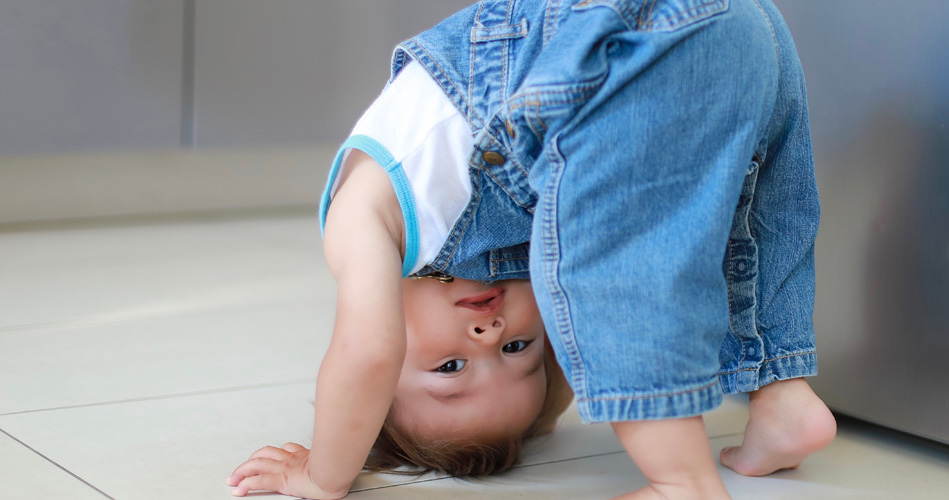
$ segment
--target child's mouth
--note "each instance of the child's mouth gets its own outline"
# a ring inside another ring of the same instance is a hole
[[[480,313],[492,313],[499,309],[504,300],[504,289],[500,287],[495,287],[482,294],[464,298],[455,303],[458,306],[467,308]]]

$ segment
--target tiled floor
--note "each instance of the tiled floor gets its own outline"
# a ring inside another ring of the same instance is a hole
[[[0,499],[94,499],[143,500],[231,498],[223,479],[252,451],[264,445],[296,441],[309,445],[315,373],[330,336],[334,307],[334,285],[323,264],[316,219],[309,214],[273,214],[254,216],[208,216],[177,220],[167,218],[0,231]],[[949,448],[843,419],[838,440],[797,469],[762,478],[744,478],[722,468],[722,476],[735,499],[882,499],[949,498]],[[434,475],[412,478],[369,475],[360,478],[350,499],[365,500],[385,498],[538,498],[599,499],[637,488],[644,482],[606,425],[584,426],[571,410],[557,433],[531,444],[522,465],[510,473],[482,480],[456,479]],[[740,442],[746,406],[738,397],[706,417],[713,450]]]

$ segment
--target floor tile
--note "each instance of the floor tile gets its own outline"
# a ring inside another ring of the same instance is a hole
[[[766,477],[754,478],[741,476],[719,464],[719,471],[734,500],[770,499],[783,500],[833,500],[846,498],[882,500],[943,498],[949,489],[949,451],[905,436],[887,439],[879,437],[879,431],[863,430],[845,425],[831,447],[809,457],[797,470],[782,471]],[[409,500],[451,497],[456,500],[484,498],[604,499],[643,487],[648,483],[624,452],[615,451],[587,457],[521,466],[503,475],[480,479],[425,477],[414,483],[389,487],[377,483],[349,496],[354,499],[365,500],[396,498]],[[716,457],[724,447],[741,444],[741,435],[711,439],[713,453]]]
[[[331,301],[316,302],[302,301],[295,304],[247,307],[219,312],[76,326],[53,326],[14,332],[0,332],[0,414],[146,398],[315,379],[320,362],[328,346],[333,322],[333,305]]]
[[[949,447],[849,419],[841,419],[838,435],[829,447],[809,457],[798,469],[779,472],[765,478],[746,478],[730,472],[724,476],[727,484],[750,498],[785,498],[806,498],[816,500],[843,498],[872,499],[876,500],[945,498],[949,489]],[[740,439],[733,437],[720,440],[718,448],[740,444]]]
[[[313,384],[295,384],[286,386],[83,407],[0,416],[0,427],[116,499],[227,498],[228,490],[221,481],[256,448],[293,441],[311,445]],[[483,480],[447,480],[462,494],[472,488],[477,492],[487,488],[500,497],[531,492],[541,482],[550,486],[535,491],[542,499],[545,491],[576,492],[572,487],[596,476],[600,488],[621,490],[635,471],[632,467],[609,469],[616,477],[604,476],[602,471],[585,472],[577,467],[577,457],[591,457],[605,463],[618,460],[628,462],[608,425],[582,425],[571,407],[561,428],[549,437],[531,444],[526,451],[524,465],[510,474]],[[433,495],[448,483],[425,482],[444,474],[430,474],[421,478],[364,473],[353,488],[366,490],[358,495],[393,495],[398,487],[398,495]],[[716,418],[723,423],[743,411],[740,402],[730,402],[710,416],[710,432],[714,432]],[[163,486],[142,490],[142,484]],[[733,431],[733,422],[724,426]]]
[[[291,440],[309,446],[311,438],[314,385],[308,383],[290,386],[109,405],[56,410],[0,417],[0,428],[7,432],[117,500],[169,500],[231,498],[225,478],[255,450],[266,445],[280,445]],[[37,470],[30,475],[38,477]]]
[[[564,462],[574,463],[578,459],[585,457],[618,456],[622,458],[626,456],[621,445],[608,424],[583,424],[573,404],[565,413],[560,424],[555,432],[526,443],[522,462],[513,474],[519,478],[525,474],[529,475],[534,473],[532,467],[546,467],[542,470],[558,470],[560,466],[549,469],[549,465]],[[720,407],[705,415],[706,429],[710,437],[733,436],[742,434],[747,417],[747,398],[728,396]],[[446,478],[443,474],[429,474],[418,477],[380,474],[360,476],[353,488],[365,492],[391,490],[391,486],[414,483],[421,484],[430,482],[435,479]],[[502,492],[491,492],[502,497]],[[515,488],[519,493],[523,495],[523,490]],[[542,495],[536,498],[547,498]]]
[[[0,486],[0,499],[6,500],[68,498],[72,500],[103,500],[108,498],[80,479],[71,475],[35,452],[22,443],[15,440],[4,433],[0,432]]]
[[[314,300],[332,299],[334,290],[331,278],[323,263],[316,216],[241,220],[198,219],[190,222],[157,224],[134,227],[95,227],[56,231],[0,232],[0,244],[4,249],[4,259],[0,266],[0,332],[25,326],[55,324],[72,321],[101,322],[160,317],[186,312],[303,298]]]
[[[543,463],[578,457],[589,456],[624,451],[609,424],[583,424],[575,407],[571,406],[565,414],[561,423],[554,433],[539,438],[528,444],[525,453],[524,465]],[[747,420],[747,406],[742,397],[727,397],[721,406],[705,415],[706,430],[710,437],[716,437],[743,433],[744,424]]]
[[[322,261],[316,217],[296,215],[283,217],[207,218],[124,227],[114,225],[47,231],[0,232],[4,257],[0,270],[0,500],[28,498],[105,498],[143,500],[231,498],[223,479],[256,448],[293,441],[310,446],[315,374],[329,341],[334,311],[334,285]],[[541,498],[602,499],[643,486],[645,480],[622,450],[609,425],[583,425],[571,408],[556,433],[529,443],[522,464],[508,474],[476,480],[429,474],[422,477],[362,474],[349,498]],[[833,445],[809,458],[799,469],[760,478],[747,478],[719,468],[734,499],[940,499],[949,488],[949,448],[846,419]],[[732,396],[704,418],[714,452],[739,443],[747,415],[746,398]]]

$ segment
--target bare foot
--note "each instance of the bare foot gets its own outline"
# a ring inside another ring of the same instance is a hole
[[[648,487],[620,496],[613,500],[731,500],[715,464],[702,417],[689,417],[680,419],[644,421],[612,422],[613,428],[627,452],[650,483]]]
[[[763,476],[779,470],[796,468],[809,455],[826,447],[833,439],[836,433],[836,421],[829,410],[802,378],[774,382],[749,395],[750,418],[745,430],[742,446],[725,448],[720,455],[721,463],[741,474],[749,476]]]

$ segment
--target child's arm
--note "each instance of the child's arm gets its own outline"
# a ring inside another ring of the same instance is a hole
[[[227,482],[236,487],[233,494],[242,495],[251,490],[264,489],[310,498],[342,498],[360,471],[381,428],[392,401],[404,358],[406,341],[401,294],[402,214],[387,174],[366,155],[352,151],[349,164],[327,216],[324,235],[324,245],[327,262],[338,283],[337,315],[332,340],[319,372],[316,395],[313,445],[310,451],[296,445],[287,445],[282,449],[270,447],[261,449],[235,471]]]

